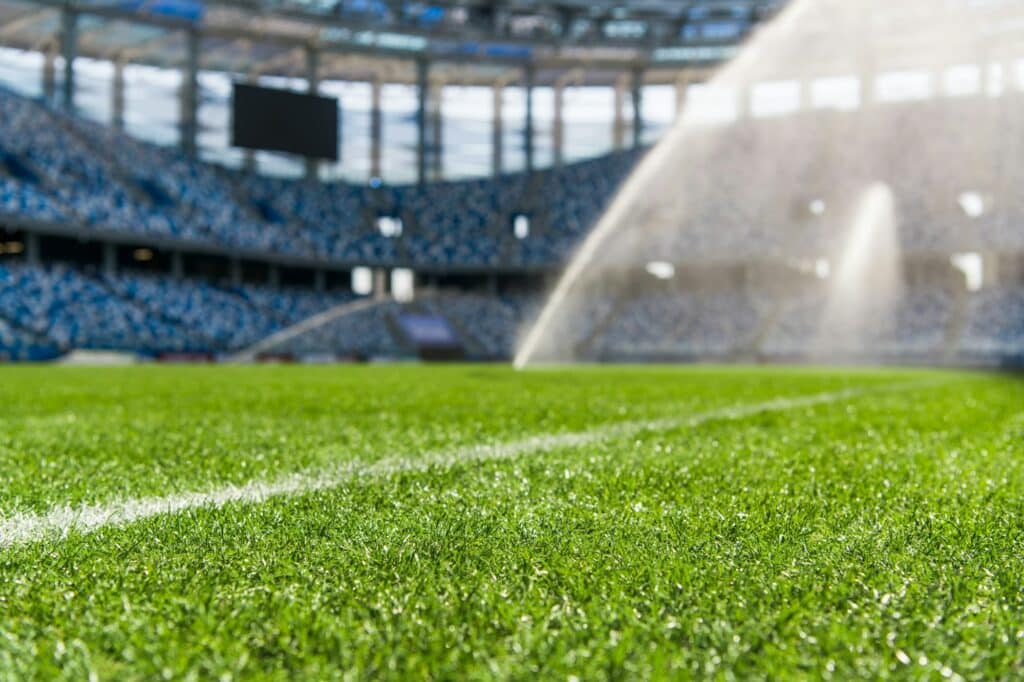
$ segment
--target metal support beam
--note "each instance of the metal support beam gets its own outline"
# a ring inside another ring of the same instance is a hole
[[[45,8],[32,8],[27,10],[23,13],[7,20],[0,26],[0,40],[7,41],[13,36],[20,35],[27,35],[33,33],[39,24],[44,24],[51,16],[52,9]]]
[[[420,185],[425,184],[427,179],[427,161],[426,157],[427,145],[427,107],[429,95],[429,61],[420,58],[417,62],[418,104],[416,120],[417,128],[417,180]]]
[[[125,62],[119,58],[113,62],[114,68],[111,91],[111,124],[114,129],[119,130],[124,130],[125,98],[125,81],[124,76]]]
[[[443,180],[443,102],[444,82],[435,82],[431,88],[430,107],[431,139],[431,169],[434,182]]]
[[[317,95],[319,88],[319,52],[311,46],[306,48],[305,55],[305,59],[307,86],[308,93],[312,95]],[[308,180],[316,180],[319,176],[319,164],[317,160],[312,158],[305,159],[305,175]]]
[[[643,70],[638,68],[633,71],[632,78],[632,87],[633,123],[633,134],[632,145],[633,149],[639,149],[643,143],[643,96],[644,74]]]
[[[69,6],[64,6],[61,11],[60,48],[64,61],[63,69],[64,75],[62,86],[61,106],[67,111],[73,111],[75,90],[74,73],[74,64],[77,48],[78,14]]]
[[[281,279],[280,276],[280,269],[278,265],[274,264],[270,264],[268,270],[268,285],[273,288],[279,288]]]
[[[564,94],[565,86],[560,81],[554,85],[554,112],[552,132],[552,139],[554,162],[554,167],[559,168],[563,165],[564,151],[564,120],[563,116],[564,102]]]
[[[41,261],[40,246],[40,240],[39,235],[33,232],[29,232],[25,234],[25,253],[27,262],[31,265],[39,265]]]
[[[677,120],[684,114],[687,104],[688,92],[691,82],[689,73],[685,71],[681,71],[677,76],[675,82],[675,120]]]
[[[175,251],[170,254],[171,262],[171,274],[173,278],[184,278],[184,260],[183,255],[180,251]]]
[[[554,163],[555,167],[562,167],[564,160],[564,139],[565,135],[564,116],[564,96],[565,88],[571,85],[580,85],[583,80],[583,69],[575,69],[558,78],[554,84],[554,116],[552,132]]]
[[[534,69],[532,65],[528,65],[524,71],[525,105],[526,110],[525,114],[524,139],[525,163],[525,168],[528,173],[533,172],[534,168],[534,135],[533,112]]]
[[[180,92],[180,119],[181,147],[190,156],[194,156],[196,152],[198,93],[198,76],[201,44],[201,38],[198,29],[194,28],[188,30],[186,34],[186,52]]]
[[[56,59],[58,47],[56,43],[51,42],[45,51],[42,76],[43,94],[45,101],[51,104],[55,102],[56,94]]]
[[[492,177],[500,177],[504,171],[504,98],[505,88],[512,82],[518,79],[518,72],[509,72],[494,81],[492,85]]]
[[[621,77],[616,80],[614,87],[613,122],[613,150],[620,151],[625,147],[625,133],[624,108],[626,84],[624,78]]]
[[[239,287],[241,286],[243,282],[241,262],[239,258],[235,257],[229,258],[229,279],[232,286]]]
[[[318,293],[322,293],[326,291],[326,272],[322,269],[316,269],[313,274],[314,280],[314,290]]]
[[[370,134],[371,138],[370,157],[370,178],[381,178],[382,172],[382,82],[380,77],[375,77],[371,83],[371,117]]]
[[[493,87],[492,124],[492,176],[496,178],[501,176],[503,169],[503,111],[505,82],[500,81],[495,83]]]
[[[103,270],[105,274],[112,277],[116,276],[118,267],[117,250],[117,246],[112,243],[104,243],[102,247]]]

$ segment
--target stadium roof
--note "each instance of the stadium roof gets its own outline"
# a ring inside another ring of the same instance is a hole
[[[439,0],[431,3],[394,0],[58,0],[0,0],[0,45],[35,50],[57,50],[63,8],[78,16],[78,56],[179,66],[185,61],[186,33],[195,30],[203,37],[202,68],[217,70],[302,75],[305,49],[319,50],[321,78],[375,77],[414,82],[416,60],[430,60],[435,76],[454,83],[479,84],[511,79],[508,70],[531,66],[536,84],[552,83],[569,72],[584,73],[587,83],[609,83],[638,68],[676,72],[681,68],[710,66],[730,57],[756,24],[777,11],[783,0],[641,0],[637,2],[566,0]]]
[[[529,75],[533,84],[625,85],[631,75],[641,70],[647,84],[680,82],[681,78],[702,79],[705,73],[734,55],[737,48],[761,22],[777,13],[787,0],[443,0],[424,2],[403,0],[0,0],[0,45],[58,54],[62,12],[77,16],[77,56],[176,68],[186,64],[190,34],[201,37],[200,68],[252,76],[266,75],[305,76],[310,52],[315,50],[320,80],[377,80],[400,83],[417,83],[419,62],[429,61],[432,82],[459,85],[516,84]],[[948,31],[906,42],[907,30],[921,20],[914,8],[895,3],[884,17],[872,17],[884,30],[886,45],[871,45],[876,67],[912,68],[919,53],[944,52],[951,60],[976,57],[957,52],[1018,51],[1024,44],[1024,27],[1006,17],[1015,0],[993,0],[981,4],[968,0],[952,0],[933,10],[955,19],[965,11],[985,17],[990,31],[966,40],[960,34],[952,47]],[[845,0],[822,0],[811,7],[818,15],[812,32],[799,43],[801,69],[826,73],[850,72],[850,63],[840,63],[833,54],[833,29],[859,10],[859,5]]]

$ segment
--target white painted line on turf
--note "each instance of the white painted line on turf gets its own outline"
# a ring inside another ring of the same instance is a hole
[[[511,442],[472,445],[447,451],[427,453],[414,457],[392,457],[370,462],[352,461],[324,470],[291,474],[268,481],[255,481],[238,485],[228,485],[208,491],[120,500],[102,504],[56,507],[44,513],[18,513],[0,519],[0,548],[8,548],[52,538],[61,539],[72,533],[90,533],[104,528],[123,526],[161,515],[176,514],[199,508],[218,508],[232,503],[257,504],[276,497],[308,494],[337,487],[360,478],[382,477],[394,474],[424,472],[437,468],[451,468],[464,463],[507,459],[565,448],[592,445],[612,438],[639,435],[645,432],[692,428],[715,420],[736,420],[759,414],[792,410],[837,402],[872,394],[918,388],[935,381],[917,381],[870,388],[849,389],[792,398],[779,398],[757,403],[726,407],[680,417],[614,423],[579,432],[538,435]]]

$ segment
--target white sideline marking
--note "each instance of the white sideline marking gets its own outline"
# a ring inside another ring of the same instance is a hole
[[[680,428],[692,428],[713,420],[735,420],[758,414],[791,410],[836,402],[870,394],[914,389],[934,381],[916,381],[869,388],[861,388],[821,393],[798,398],[779,398],[757,403],[727,407],[680,417],[614,423],[579,432],[538,435],[511,442],[473,445],[442,452],[425,453],[417,457],[391,457],[368,463],[353,461],[326,469],[289,474],[269,481],[254,481],[239,485],[228,485],[208,491],[120,500],[103,504],[56,507],[44,513],[17,513],[0,519],[0,550],[49,538],[63,539],[71,532],[88,533],[107,527],[118,527],[161,515],[175,514],[201,508],[218,508],[233,503],[258,504],[275,497],[306,494],[337,487],[352,480],[412,472],[425,472],[435,468],[450,468],[464,463],[507,459],[564,448],[591,445],[611,438],[638,435],[646,431],[665,431]]]

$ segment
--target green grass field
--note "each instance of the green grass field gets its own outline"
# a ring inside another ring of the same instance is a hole
[[[1024,380],[1010,376],[912,371],[715,368],[587,368],[516,373],[503,367],[282,367],[0,368],[0,679],[306,678],[490,679],[781,678],[1018,678],[1024,675]]]

